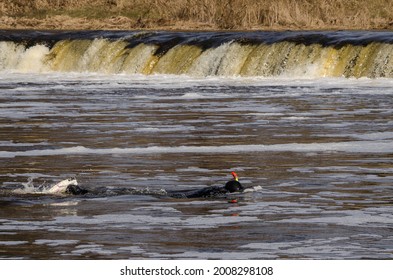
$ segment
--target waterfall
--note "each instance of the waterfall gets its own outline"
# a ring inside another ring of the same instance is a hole
[[[32,72],[31,73],[52,71],[63,72],[93,72],[111,74],[123,73],[130,74],[183,74],[193,76],[258,76],[267,77],[282,76],[305,77],[362,77],[377,78],[382,77],[393,78],[393,33],[383,32],[350,33],[346,32],[310,33],[305,32],[300,34],[287,32],[259,33],[178,33],[136,33],[111,35],[111,31],[104,34],[90,34],[47,34],[39,40],[30,34],[27,38],[14,36],[13,39],[0,37],[0,71]]]

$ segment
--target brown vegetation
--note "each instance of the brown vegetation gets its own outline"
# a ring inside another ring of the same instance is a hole
[[[393,0],[297,0],[164,0],[12,0],[0,0],[0,28],[70,29],[133,29],[137,28],[166,29],[393,29]]]

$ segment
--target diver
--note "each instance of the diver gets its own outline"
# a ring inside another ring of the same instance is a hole
[[[238,175],[234,172],[230,172],[233,178],[229,181],[223,186],[215,186],[207,187],[197,190],[183,190],[165,191],[165,194],[159,194],[161,195],[167,196],[175,198],[204,198],[225,196],[231,193],[238,193],[242,192],[248,188],[243,187],[239,180]],[[51,187],[46,193],[53,194],[83,195],[91,192],[80,186],[75,178],[69,178],[58,183]],[[141,194],[145,194],[145,192],[141,192]],[[127,189],[128,194],[130,190]],[[136,191],[133,188],[132,191]]]
[[[168,196],[176,198],[202,198],[215,197],[224,196],[230,193],[238,192],[242,192],[245,188],[241,184],[239,181],[238,176],[235,172],[231,172],[233,179],[227,182],[224,187],[218,186],[205,187],[205,188],[199,190],[185,191],[168,191],[167,194]]]

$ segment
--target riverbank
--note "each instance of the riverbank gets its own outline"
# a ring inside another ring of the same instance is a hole
[[[0,29],[7,29],[87,30],[92,29],[122,30],[139,29],[194,30],[288,30],[312,29],[316,30],[337,29],[378,29],[393,30],[393,3],[389,0],[354,0],[344,1],[336,0],[322,1],[300,0],[279,0],[272,3],[270,1],[244,0],[158,0],[145,2],[141,0],[62,0],[55,1],[43,0],[19,0],[11,1],[0,0]]]

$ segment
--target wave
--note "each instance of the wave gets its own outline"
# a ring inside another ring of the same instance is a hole
[[[0,151],[0,158],[28,157],[37,156],[50,156],[73,155],[95,154],[100,155],[125,154],[160,154],[193,153],[205,154],[208,153],[239,153],[262,152],[338,152],[361,153],[390,153],[393,149],[393,142],[389,140],[382,140],[378,141],[357,141],[339,142],[317,143],[294,143],[266,145],[261,144],[241,145],[205,146],[178,146],[174,147],[166,146],[157,146],[134,148],[91,148],[79,146],[55,149],[42,149],[22,151]]]
[[[192,76],[261,76],[265,77],[278,76],[334,77],[361,77],[378,78],[382,77],[393,78],[393,32],[343,32],[199,32],[114,32],[102,31],[45,33],[32,31],[28,32],[2,31],[0,35],[0,71],[11,71],[37,73],[50,71],[65,72],[91,72],[115,74],[119,73],[134,74],[184,74]]]

